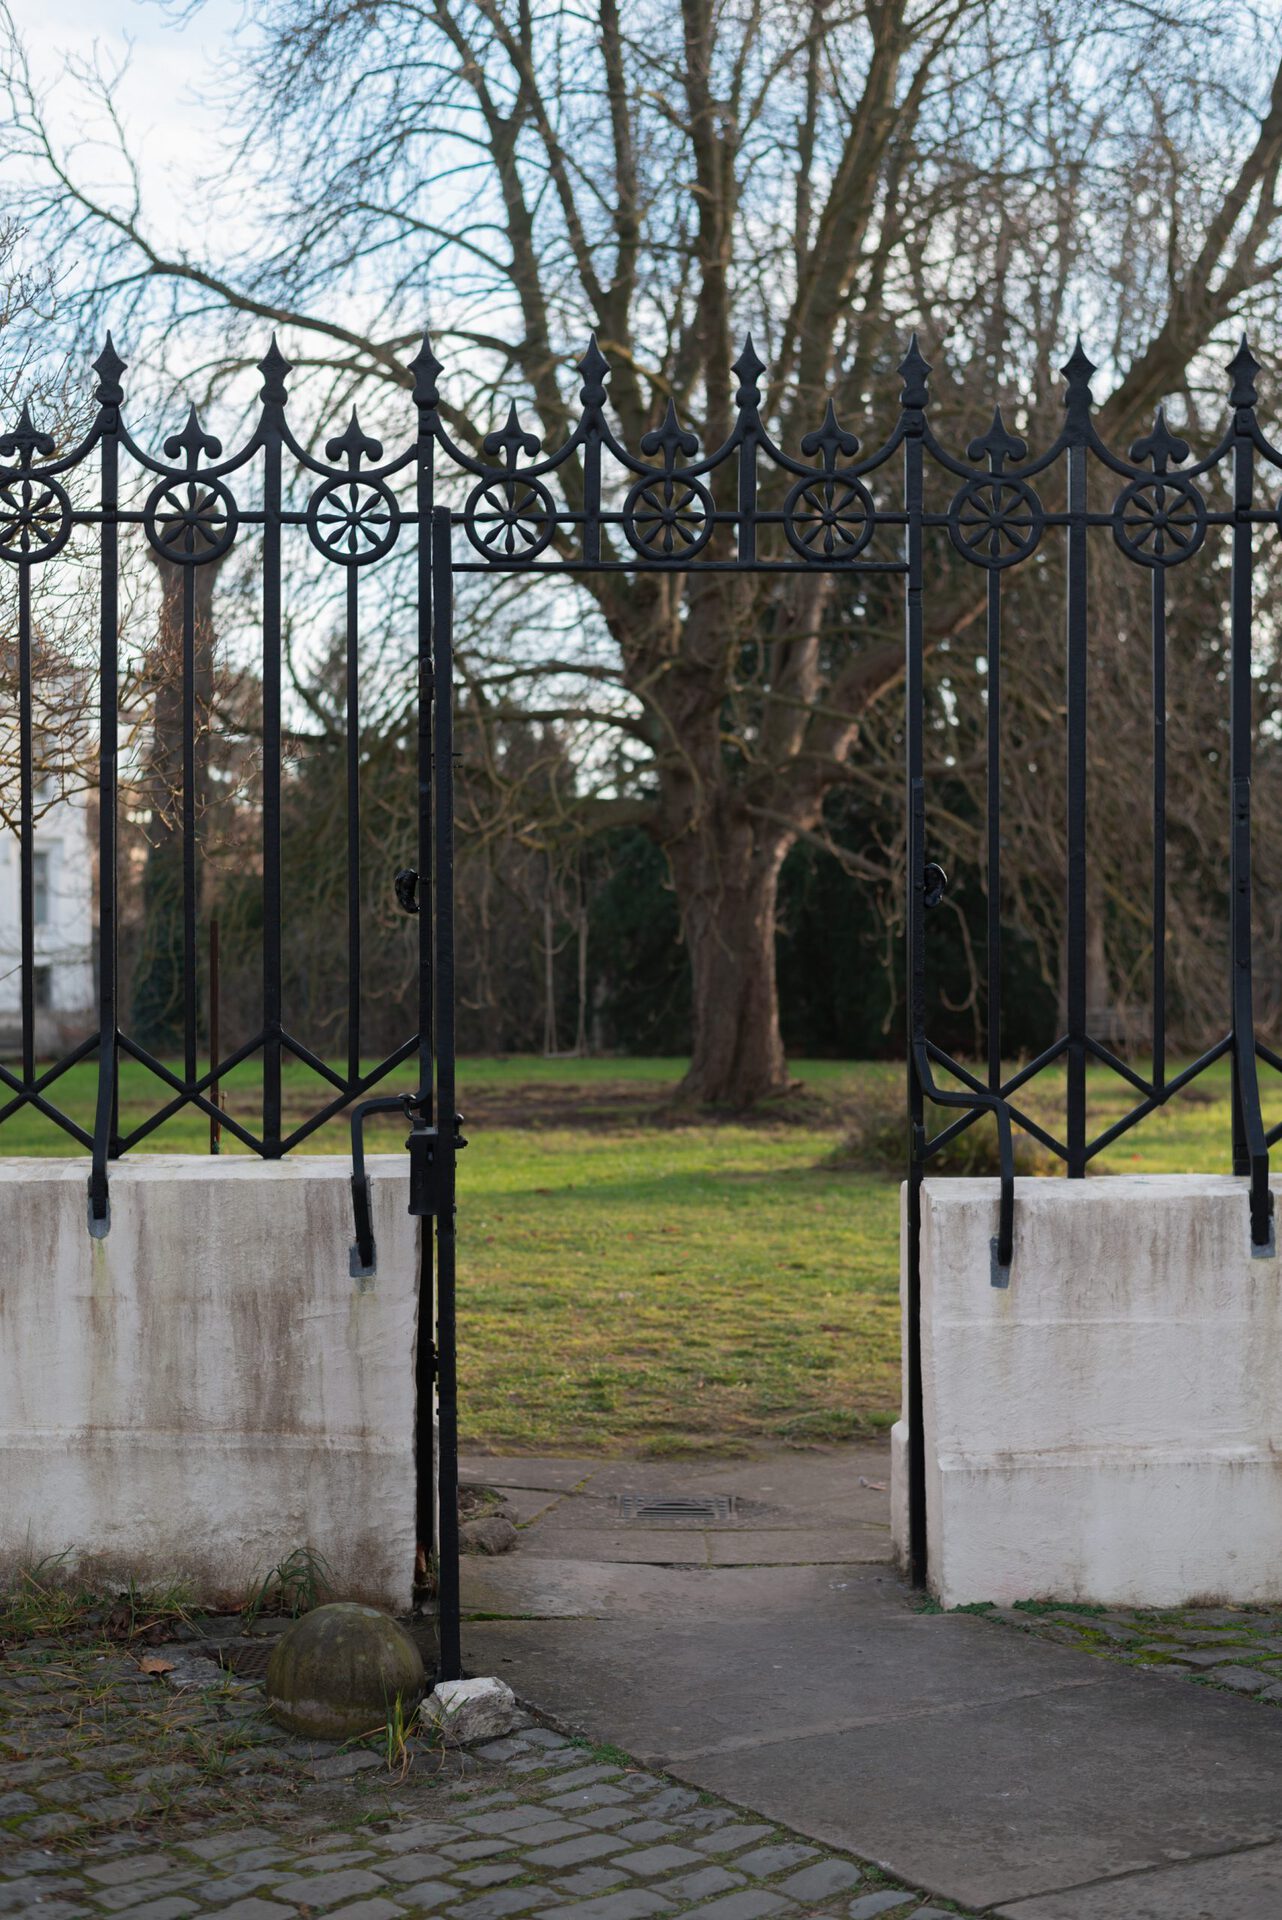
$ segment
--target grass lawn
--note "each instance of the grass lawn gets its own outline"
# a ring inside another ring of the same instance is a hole
[[[893,1177],[827,1169],[822,1162],[841,1138],[849,1102],[877,1082],[897,1089],[903,1075],[896,1064],[794,1063],[806,1093],[751,1124],[690,1125],[662,1106],[683,1065],[676,1060],[513,1061],[465,1060],[459,1074],[470,1142],[460,1170],[460,1328],[463,1435],[467,1444],[504,1450],[722,1451],[753,1436],[835,1440],[890,1421],[899,1401],[897,1182]],[[1102,1156],[1110,1171],[1228,1170],[1228,1067],[1220,1062],[1188,1092]],[[0,1153],[74,1152],[39,1116],[19,1114],[0,1128]],[[1092,1068],[1088,1085],[1092,1126],[1099,1129],[1127,1110],[1131,1097],[1109,1073]],[[146,1143],[152,1150],[206,1151],[207,1121],[182,1115]],[[73,1069],[59,1085],[60,1103],[84,1124],[91,1124],[95,1080],[91,1066]],[[122,1124],[146,1109],[157,1084],[131,1062],[122,1069]],[[1057,1131],[1064,1080],[1048,1072],[1028,1108]],[[301,1113],[318,1085],[304,1068],[289,1070],[286,1102]],[[258,1078],[249,1066],[236,1074],[231,1103],[251,1117]],[[337,1121],[315,1138],[314,1151],[347,1152],[347,1130]],[[399,1145],[403,1126],[370,1133],[373,1148]]]

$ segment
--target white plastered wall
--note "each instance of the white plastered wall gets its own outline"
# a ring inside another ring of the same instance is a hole
[[[87,1230],[87,1160],[0,1160],[0,1576],[51,1555],[107,1578],[190,1582],[201,1599],[236,1598],[294,1549],[309,1548],[329,1562],[338,1594],[402,1609],[410,1602],[414,1552],[414,1359],[419,1223],[408,1216],[408,1160],[400,1154],[370,1157],[378,1273],[365,1281],[350,1277],[350,1165],[344,1157],[294,1156],[269,1164],[246,1157],[136,1156],[111,1167],[110,1233],[97,1240]]]
[[[1133,1176],[1017,1181],[1014,1256],[1009,1288],[990,1285],[990,1243],[998,1222],[995,1179],[926,1180],[922,1195],[921,1311],[930,1586],[944,1605],[1040,1598],[1141,1606],[1282,1599],[1282,1276],[1277,1258],[1252,1257],[1245,1182],[1228,1176]],[[907,1537],[907,1427],[895,1428],[892,1467],[894,1530],[901,1558]]]

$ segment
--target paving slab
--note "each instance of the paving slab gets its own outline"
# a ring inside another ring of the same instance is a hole
[[[886,1563],[892,1558],[892,1547],[889,1526],[856,1528],[834,1525],[823,1528],[757,1529],[708,1533],[707,1539],[710,1562],[715,1565],[778,1565]]]
[[[911,1716],[806,1739],[787,1739],[675,1764],[673,1771],[712,1791],[732,1787],[733,1796],[831,1845],[843,1846],[949,1897],[982,1907],[1166,1864],[1178,1856],[1221,1854],[1282,1837],[1282,1742],[1271,1717],[1219,1696],[1207,1700],[1141,1676],[1119,1676],[1104,1686],[1040,1693],[963,1710]]]
[[[618,1529],[613,1514],[604,1526],[598,1520],[589,1525],[560,1524],[570,1503],[565,1501],[557,1512],[523,1532],[519,1551],[525,1555],[562,1560],[584,1559],[604,1563],[706,1566],[709,1562],[708,1538],[700,1529]]]
[[[656,1765],[773,1742],[1003,1700],[1058,1687],[1107,1689],[1110,1677],[1091,1656],[996,1632],[966,1617],[916,1614],[890,1577],[851,1569],[834,1588],[824,1568],[788,1569],[797,1585],[795,1603],[786,1609],[716,1606],[717,1595],[756,1582],[757,1569],[716,1570],[702,1576],[707,1589],[703,1613],[683,1612],[678,1601],[689,1579],[671,1571],[672,1599],[658,1630],[652,1617],[615,1616],[605,1620],[472,1622],[465,1625],[464,1657],[475,1670],[495,1671],[561,1718]],[[772,1593],[774,1569],[762,1569],[763,1585]],[[647,1580],[661,1579],[662,1570],[645,1569]]]
[[[565,1492],[590,1480],[600,1467],[600,1460],[564,1458],[527,1458],[461,1454],[459,1460],[459,1478],[463,1485],[536,1489]]]
[[[474,1668],[496,1671],[563,1721],[828,1846],[848,1850],[941,1897],[984,1908],[1048,1897],[1099,1880],[1132,1889],[1180,1860],[1231,1856],[1282,1839],[1282,1720],[1255,1701],[1135,1670],[970,1616],[921,1613],[889,1569],[800,1567],[681,1570],[616,1567],[604,1571],[645,1591],[638,1606],[616,1597],[605,1617],[471,1622],[464,1653]],[[1019,1920],[1059,1920],[1059,1908],[1029,1909]],[[1212,1920],[1240,1920],[1231,1903]]]
[[[869,1516],[884,1520],[888,1503],[889,1443],[880,1439],[866,1444],[825,1447],[755,1449],[740,1457],[719,1460],[706,1457],[674,1461],[614,1460],[598,1461],[589,1488],[594,1496],[655,1491],[671,1494],[726,1494],[752,1505],[791,1515],[799,1520]]]
[[[465,1556],[461,1567],[461,1592],[464,1611],[541,1618],[596,1616],[605,1620],[633,1617],[667,1618],[688,1613],[715,1616],[771,1611],[787,1613],[800,1606],[808,1607],[832,1587],[870,1574],[869,1567],[788,1565],[745,1569],[689,1569],[547,1557],[519,1551],[496,1558]]]
[[[1277,1920],[1282,1913],[1282,1847],[1272,1844],[1229,1855],[1179,1864],[1102,1884],[1098,1883],[1017,1902],[998,1909],[1001,1920]]]

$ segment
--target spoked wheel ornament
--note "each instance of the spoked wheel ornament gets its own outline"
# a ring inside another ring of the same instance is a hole
[[[220,559],[229,551],[235,539],[238,526],[237,508],[230,492],[220,480],[200,476],[164,481],[151,492],[144,509],[144,526],[151,545],[162,558],[181,565],[201,565]]]
[[[555,511],[552,497],[540,481],[518,474],[488,478],[475,485],[464,507],[464,525],[469,539],[483,556],[494,561],[533,560],[546,549],[555,532]]]
[[[1207,510],[1201,494],[1191,482],[1178,475],[1163,474],[1150,479],[1138,479],[1130,483],[1118,497],[1113,510],[1113,527],[1116,543],[1127,556],[1149,567],[1170,567],[1188,558],[1203,544],[1207,526]]]
[[[624,532],[635,551],[649,559],[676,561],[693,557],[705,546],[713,531],[714,505],[711,494],[699,481],[674,471],[642,479],[628,492],[623,509]]]
[[[0,483],[0,556],[11,561],[40,561],[50,558],[64,546],[71,532],[72,514],[69,498],[56,482],[38,474],[25,474]]]
[[[307,509],[307,527],[312,542],[326,558],[350,565],[368,565],[384,557],[396,542],[399,528],[399,511],[390,489],[378,479],[355,477],[329,480],[313,493]]]
[[[785,533],[794,550],[807,560],[831,562],[854,559],[867,545],[874,531],[874,509],[871,497],[861,480],[833,472],[805,477],[796,483],[786,498],[783,511]]]
[[[1027,483],[1013,478],[996,476],[969,480],[954,497],[948,512],[949,533],[955,547],[967,560],[993,570],[1015,565],[1033,552],[1041,536],[1042,510],[1037,495]]]

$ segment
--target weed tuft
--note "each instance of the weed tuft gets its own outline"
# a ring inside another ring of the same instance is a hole
[[[94,1584],[68,1570],[69,1552],[44,1559],[19,1572],[13,1585],[0,1595],[0,1647],[15,1647],[37,1640],[52,1640],[64,1646],[102,1640],[116,1643],[153,1644],[170,1636],[176,1623],[190,1625],[194,1611],[189,1589],[179,1582],[155,1589],[140,1587],[134,1579],[116,1592]]]
[[[313,1548],[301,1547],[295,1549],[269,1571],[243,1608],[246,1623],[251,1626],[259,1617],[267,1615],[297,1618],[324,1603],[335,1591],[332,1572],[324,1557]]]

